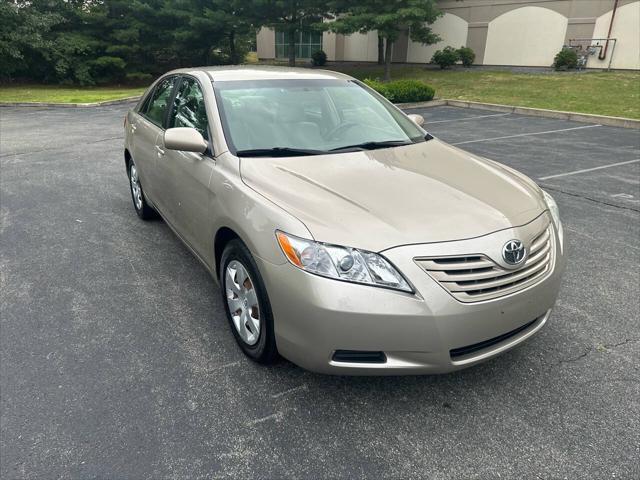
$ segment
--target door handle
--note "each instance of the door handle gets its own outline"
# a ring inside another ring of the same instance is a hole
[[[163,156],[165,154],[165,150],[164,150],[157,145],[155,147],[157,151],[158,156]]]
[[[131,131],[134,132],[136,131],[137,127],[135,124],[131,123],[130,125],[131,127]]]

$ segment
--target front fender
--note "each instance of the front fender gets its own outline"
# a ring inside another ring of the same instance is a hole
[[[264,197],[243,183],[239,173],[239,159],[227,152],[217,158],[217,164],[211,179],[210,187],[213,192],[211,210],[213,218],[212,227],[211,264],[213,273],[217,271],[214,240],[218,231],[223,228],[231,229],[242,240],[253,255],[269,263],[278,265],[288,262],[276,241],[275,231],[280,230],[305,238],[314,238],[302,222],[279,206]]]

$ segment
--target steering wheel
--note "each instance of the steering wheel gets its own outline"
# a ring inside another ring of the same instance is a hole
[[[339,124],[324,135],[324,137],[328,140],[336,139],[341,137],[333,138],[339,133],[343,133],[352,128],[359,125],[358,123],[350,121],[346,122],[343,122]]]

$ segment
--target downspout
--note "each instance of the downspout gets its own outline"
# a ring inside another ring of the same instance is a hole
[[[614,5],[613,10],[606,41],[604,49],[601,50],[598,56],[599,60],[605,60],[606,58],[609,44],[609,40],[611,36],[612,30],[613,25],[618,5],[619,0],[614,0]]]

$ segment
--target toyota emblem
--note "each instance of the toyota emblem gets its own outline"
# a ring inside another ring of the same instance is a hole
[[[511,265],[517,265],[523,262],[526,256],[526,251],[524,245],[521,241],[516,239],[512,239],[505,244],[502,251],[502,255],[505,262]]]

